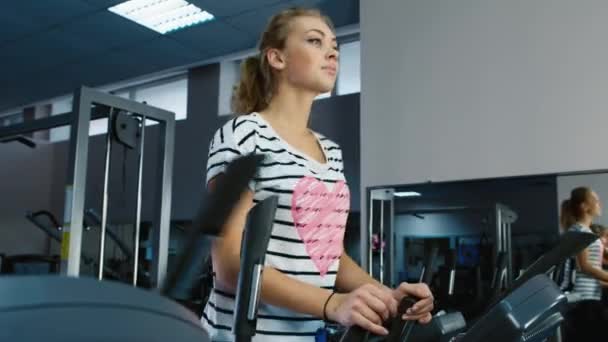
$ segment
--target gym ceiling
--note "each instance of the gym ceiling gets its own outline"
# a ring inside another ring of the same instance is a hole
[[[359,23],[359,0],[188,0],[190,2],[214,15],[216,20],[162,35],[108,11],[107,8],[125,0],[2,0],[0,12],[0,111],[69,93],[81,85],[98,86],[196,63],[254,47],[259,36],[269,17],[282,9],[294,6],[317,7],[331,17],[337,27]]]

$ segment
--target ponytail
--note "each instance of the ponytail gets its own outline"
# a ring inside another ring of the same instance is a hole
[[[560,225],[563,230],[566,230],[574,224],[576,223],[576,220],[573,214],[572,206],[571,201],[570,199],[567,199],[563,201],[561,205],[560,216],[559,221],[560,219]]]
[[[264,71],[261,60],[259,56],[252,56],[244,60],[241,65],[241,77],[239,82],[234,89],[232,99],[232,108],[233,112],[243,114],[260,111],[266,108],[268,105],[270,97],[268,94],[271,82]]]

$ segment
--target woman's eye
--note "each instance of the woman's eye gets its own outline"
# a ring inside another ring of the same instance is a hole
[[[308,41],[309,42],[315,45],[320,46],[322,45],[322,43],[321,39],[317,38],[312,38],[308,39]]]

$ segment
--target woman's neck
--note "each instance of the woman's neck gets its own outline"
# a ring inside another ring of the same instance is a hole
[[[287,130],[291,133],[298,135],[305,135],[309,134],[308,125],[312,103],[316,95],[311,92],[307,92],[285,86],[278,89],[269,106],[260,113],[274,125],[281,129]]]
[[[590,227],[592,223],[593,219],[591,216],[585,215],[585,216],[576,222],[586,227]]]

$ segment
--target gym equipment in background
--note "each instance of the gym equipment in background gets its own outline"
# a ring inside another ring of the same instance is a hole
[[[393,287],[397,284],[396,274],[394,221],[395,217],[395,204],[394,189],[390,188],[372,189],[369,194],[368,225],[362,238],[366,243],[367,256],[362,260],[364,267],[370,275],[389,287]],[[488,219],[488,225],[493,232],[487,236],[494,242],[492,248],[492,257],[490,258],[483,254],[484,250],[479,250],[480,261],[483,275],[486,269],[489,273],[493,268],[499,253],[503,252],[507,254],[507,275],[505,279],[507,286],[511,285],[514,278],[512,260],[511,235],[511,227],[518,219],[517,213],[507,206],[498,202],[489,206],[453,206],[411,209],[412,210],[399,210],[398,215],[412,215],[420,218],[427,214],[476,212],[485,215]],[[374,236],[386,237],[386,245],[379,243],[379,250],[375,252],[371,248]]]
[[[144,341],[208,342],[209,338],[203,329],[197,316],[179,304],[153,292],[110,281],[101,282],[94,279],[55,276],[19,277],[8,276],[0,278],[0,296],[5,299],[0,304],[0,339],[10,341],[35,341],[46,340],[67,342],[86,341]],[[178,297],[190,291],[197,275],[198,265],[209,251],[200,249],[210,244],[211,235],[220,235],[222,227],[255,173],[261,159],[259,156],[247,156],[236,160],[228,166],[225,176],[217,179],[217,191],[211,194],[208,201],[204,200],[191,241],[180,258],[176,272],[170,275],[162,293],[170,297]]]
[[[43,231],[54,240],[61,243],[63,227],[52,213],[46,210],[42,210],[34,212],[27,211],[25,216],[31,223]],[[125,260],[120,260],[120,266],[124,266],[126,270],[133,261],[133,256],[134,252],[129,249],[127,245],[117,234],[118,229],[108,223],[106,233],[111,240],[115,243],[125,257]],[[90,208],[85,211],[83,219],[84,226],[83,233],[90,232],[92,226],[101,226],[101,219],[94,209]],[[125,282],[131,282],[127,275],[113,267],[104,264],[103,263],[104,277],[109,277],[114,280],[119,280]],[[91,265],[98,269],[100,266],[96,259],[87,251],[82,251],[81,262],[85,265]],[[145,283],[149,283],[149,277],[141,271],[141,267],[139,267],[139,279],[145,280]],[[59,267],[51,267],[53,273],[59,273]],[[41,260],[49,259],[49,256],[41,255]],[[8,268],[4,272],[10,272]],[[34,262],[33,258],[29,259]],[[57,258],[57,262],[61,261]]]
[[[139,142],[139,160],[135,222],[135,250],[139,249],[139,229],[141,221],[141,188],[143,155],[146,121],[150,120],[158,122],[159,137],[158,192],[155,205],[154,233],[152,237],[153,252],[151,286],[160,286],[164,281],[166,274],[169,238],[175,130],[175,114],[171,112],[85,87],[81,87],[74,92],[73,108],[71,112],[11,125],[0,128],[0,140],[10,139],[34,132],[64,126],[70,126],[70,145],[68,174],[66,183],[65,214],[62,235],[61,273],[71,276],[78,276],[80,271],[83,224],[87,171],[87,160],[89,149],[89,127],[92,120],[108,118],[108,133],[106,139],[102,208],[101,213],[101,242],[98,277],[102,280],[104,268],[103,261],[105,233],[107,227],[108,185],[112,140],[116,139],[127,146],[133,146],[133,139],[128,134],[135,132],[136,138]],[[138,264],[138,253],[133,254],[135,269]],[[138,270],[136,268],[132,281],[136,286]]]
[[[25,216],[30,222],[43,231],[53,239],[58,242],[61,242],[63,228],[56,217],[50,212],[46,210],[42,210],[34,212],[27,211]],[[106,233],[116,244],[127,259],[131,259],[133,256],[133,252],[129,249],[124,241],[118,236],[116,228],[108,224],[107,226]],[[85,211],[83,219],[84,227],[84,231],[90,231],[91,227],[101,225],[101,216],[92,208],[90,208]],[[43,222],[45,217],[47,222]]]

